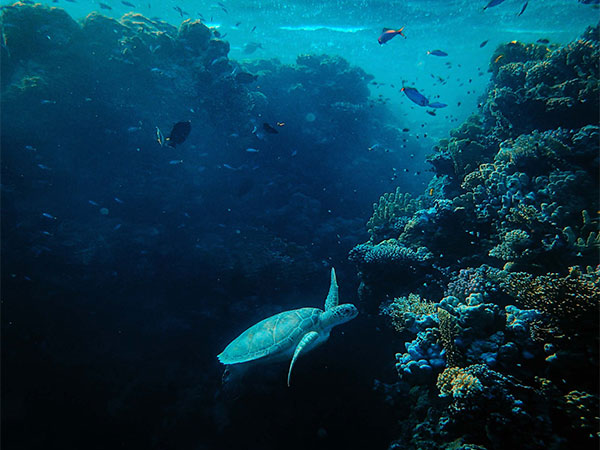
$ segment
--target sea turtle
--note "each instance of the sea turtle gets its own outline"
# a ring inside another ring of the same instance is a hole
[[[218,357],[219,361],[228,366],[247,366],[252,363],[264,362],[291,358],[287,381],[289,387],[293,366],[301,353],[305,353],[328,339],[330,332],[333,327],[353,319],[358,315],[358,309],[353,304],[345,304],[339,305],[338,288],[335,272],[332,267],[329,293],[325,301],[324,310],[308,307],[283,312],[262,320],[245,331],[230,343]]]

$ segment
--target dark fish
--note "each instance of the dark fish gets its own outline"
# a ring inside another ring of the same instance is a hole
[[[184,14],[183,15],[183,11],[179,6],[176,6],[172,8],[179,13],[182,18],[183,18]]]
[[[99,3],[100,8],[103,9],[108,10],[112,10],[112,7],[108,5],[103,3]]]
[[[580,3],[584,4],[589,5],[589,4],[596,5],[600,4],[600,0],[579,0]]]
[[[492,0],[482,9],[485,10],[488,8],[494,7],[499,5],[500,4],[504,2],[504,0]]]
[[[404,132],[408,132],[411,130],[408,128],[403,128],[402,131]]]
[[[251,30],[250,32],[254,32],[257,26],[254,26]]]
[[[394,37],[399,34],[406,38],[406,36],[401,31],[405,28],[403,27],[397,30],[387,28],[383,28],[382,32],[383,33],[379,36],[378,41],[380,45],[384,44],[390,40]]]
[[[429,105],[429,101],[426,97],[419,93],[417,89],[410,87],[403,87],[401,90],[409,99],[418,105],[423,107]]]
[[[240,72],[235,75],[235,81],[241,84],[247,84],[255,82],[257,80],[258,76],[250,73],[244,72]]]
[[[426,110],[426,113],[432,116],[436,116],[436,111],[434,110]]]
[[[439,102],[432,102],[434,103],[430,103],[426,106],[428,106],[432,108],[443,108],[448,106],[449,105]]]
[[[270,134],[277,134],[279,133],[278,130],[273,127],[269,124],[265,122],[264,124],[263,122],[263,127],[264,131]]]
[[[431,51],[428,51],[427,54],[435,56],[437,56],[444,57],[449,55],[445,52],[440,50],[435,50]]]
[[[542,44],[548,44],[550,41],[548,39],[542,38],[540,39],[539,39],[535,42]]]
[[[237,22],[235,25],[236,28],[240,26],[242,22]]]
[[[526,9],[528,5],[528,1],[526,1],[522,7],[520,11],[517,15],[517,17],[522,15]]]
[[[481,48],[483,48],[489,41],[490,40],[486,40],[482,42],[481,42],[479,46]]]
[[[176,147],[176,145],[181,144],[187,139],[191,130],[191,121],[183,121],[175,124],[172,129],[170,135],[165,139],[166,144],[172,147]]]
[[[121,3],[126,6],[130,7],[135,8],[135,5],[127,1],[122,0]]]
[[[250,54],[254,53],[258,48],[263,49],[262,44],[254,42],[249,42],[247,43],[246,43],[243,49],[243,53],[246,54]]]

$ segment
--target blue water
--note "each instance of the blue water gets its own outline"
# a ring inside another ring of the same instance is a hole
[[[600,20],[600,9],[574,0],[531,1],[519,17],[524,1],[508,0],[484,11],[485,1],[231,1],[215,2],[132,0],[134,8],[116,0],[100,2],[57,0],[34,5],[2,2],[1,152],[2,336],[2,447],[8,449],[152,448],[161,449],[374,449],[451,448],[440,429],[431,430],[429,443],[401,442],[414,434],[409,420],[434,421],[439,393],[398,381],[394,356],[410,339],[397,333],[378,309],[403,289],[390,290],[371,304],[364,299],[378,295],[377,270],[361,273],[347,255],[370,237],[366,225],[381,195],[399,190],[415,197],[425,193],[421,221],[436,214],[431,199],[445,196],[431,181],[435,171],[426,159],[436,145],[475,112],[481,114],[493,79],[490,66],[498,47],[512,41],[532,43],[545,38],[553,50],[569,43]],[[323,308],[332,266],[336,269],[341,302],[357,305],[359,317],[332,330],[329,341],[297,361],[290,389],[285,382],[289,362],[262,365],[235,384],[229,384],[216,357],[241,331],[278,312],[305,307]],[[444,260],[444,249],[435,255],[440,277],[433,282],[428,268],[414,271],[413,281],[440,299],[463,262]],[[202,48],[192,35],[178,42],[177,28],[187,19],[203,21],[214,47]],[[175,147],[159,144],[179,121],[191,121],[191,132]],[[404,86],[417,88],[429,101],[447,104],[445,108],[419,107],[400,90]],[[594,431],[590,442],[548,437],[539,448],[595,445]],[[466,230],[461,223],[449,236],[416,236],[438,242],[447,240],[449,255],[458,249],[452,238]],[[383,46],[377,41],[383,27],[405,29]],[[117,21],[133,10],[154,22],[143,32],[143,17],[130,16],[126,31]],[[566,412],[549,408],[543,412],[557,423],[571,420]],[[504,441],[488,436],[479,448],[511,448]],[[539,276],[558,266],[551,260],[547,267],[532,264],[531,271]],[[240,73],[258,75],[252,82],[233,81]],[[597,191],[598,179],[591,176],[584,188]],[[588,387],[583,383],[570,385],[567,392]],[[584,206],[597,221],[595,205]],[[580,225],[580,209],[569,219]],[[254,52],[246,51],[249,43],[261,44]],[[441,49],[447,56],[427,54]]]

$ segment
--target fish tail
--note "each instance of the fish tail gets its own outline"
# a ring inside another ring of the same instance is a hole
[[[398,31],[397,29],[397,33],[404,37],[405,39],[406,37],[402,32],[404,28],[403,26],[402,29],[401,27]]]

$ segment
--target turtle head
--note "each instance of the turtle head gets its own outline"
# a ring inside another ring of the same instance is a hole
[[[334,307],[324,312],[321,321],[323,328],[331,328],[354,319],[358,314],[358,310],[354,305],[350,304],[343,304]]]

